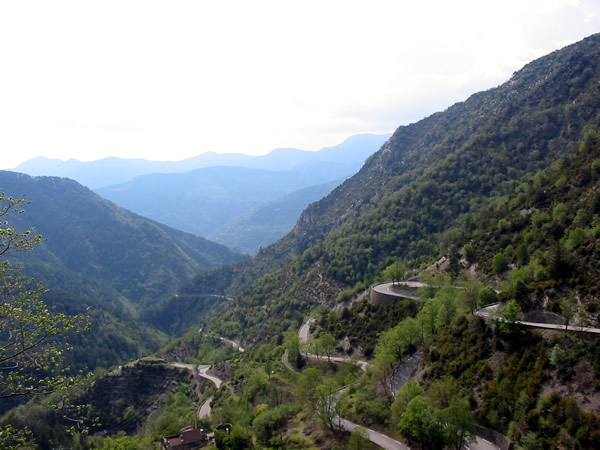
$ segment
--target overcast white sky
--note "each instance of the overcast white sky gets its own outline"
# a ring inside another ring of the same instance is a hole
[[[280,146],[314,150],[338,143],[352,134],[392,132],[399,125],[410,123],[467,98],[472,93],[501,84],[528,61],[600,30],[600,3],[596,0],[512,0],[328,1],[147,1],[0,1],[0,168],[10,168],[37,155],[65,159],[93,160],[108,156],[169,160],[182,159],[208,151],[262,154]]]

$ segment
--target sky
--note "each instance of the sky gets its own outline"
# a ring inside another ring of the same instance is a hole
[[[527,62],[600,31],[600,3],[596,0],[484,0],[356,1],[350,0],[254,1],[109,1],[22,1],[0,0],[0,169],[12,168],[34,156],[89,161],[111,156],[160,160],[179,160],[206,152],[264,154],[275,148],[290,147],[312,150],[338,144],[351,135],[362,133],[386,133],[448,107],[474,93],[501,84]]]

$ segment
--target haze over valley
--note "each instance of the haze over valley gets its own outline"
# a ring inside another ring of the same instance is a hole
[[[386,72],[391,66],[375,46],[367,53],[356,37],[322,38],[328,53],[309,45],[321,26],[305,38],[317,62],[322,54],[321,76],[335,95],[343,91],[342,111],[329,107],[330,95],[315,84],[325,109],[301,82],[316,75],[280,51],[279,67],[261,59],[263,47],[253,45],[258,34],[276,25],[257,18],[257,31],[248,34],[249,61],[232,46],[211,68],[232,77],[231,60],[239,59],[235,79],[247,89],[244,73],[255,82],[253,93],[290,119],[288,102],[300,111],[286,125],[291,139],[306,134],[307,150],[280,147],[264,155],[254,153],[268,111],[232,82],[220,108],[203,85],[190,88],[189,120],[173,107],[171,124],[147,134],[140,131],[164,112],[156,105],[183,105],[181,85],[157,83],[156,94],[136,98],[151,111],[144,113],[122,89],[121,118],[136,109],[142,127],[105,127],[105,143],[120,142],[98,158],[82,151],[80,158],[62,156],[49,129],[42,127],[46,107],[32,108],[31,125],[47,133],[48,153],[24,154],[11,170],[0,170],[0,448],[149,449],[215,448],[468,449],[600,448],[600,33],[568,40],[566,18],[588,31],[600,13],[592,3],[556,1],[537,5],[507,3],[517,25],[523,18],[544,17],[555,35],[535,24],[521,34],[504,32],[507,49],[521,38],[529,43],[527,60],[500,81],[482,73],[479,84],[460,84],[477,72],[464,54],[452,49],[462,29],[447,35],[446,55],[437,48],[443,40],[431,30],[435,54],[422,42],[422,57],[437,55],[427,79],[434,96],[453,100],[411,120],[399,113],[393,85],[404,84],[405,109],[420,104],[405,92],[422,95],[421,64],[409,65],[411,42],[397,41],[388,58],[407,57],[403,71]],[[139,38],[125,38],[116,18],[107,19],[127,47],[136,39],[138,50],[123,54],[108,37],[96,47],[139,60],[134,64],[121,60],[124,81],[148,62],[145,38],[153,42],[157,55],[168,56],[146,27],[151,17],[164,27],[167,48],[188,48],[169,45],[173,32],[195,40],[201,31],[173,12],[180,7],[222,38],[211,51],[229,41],[209,22],[218,9],[184,3],[156,17],[156,5],[147,5],[131,29]],[[360,15],[352,2],[336,10],[342,23],[325,21],[331,30],[346,30],[344,18],[364,25],[352,29],[370,43],[374,10],[382,25],[411,28],[409,9],[391,22],[392,4],[372,5]],[[173,132],[189,122],[207,139],[229,140],[233,151],[199,151],[197,135]],[[346,76],[328,74],[329,57],[345,68],[350,41],[358,54]],[[255,17],[255,10],[239,5],[228,17],[244,31],[248,25],[237,14]],[[272,3],[271,11],[294,31],[293,10]],[[260,42],[280,49],[276,36],[291,45],[289,30],[284,27]],[[456,9],[481,20],[492,10],[457,3]],[[357,80],[380,72],[368,101]],[[227,133],[219,133],[206,105],[220,118],[234,116]],[[543,53],[547,33],[569,41]],[[261,62],[271,84],[263,84],[250,69]],[[506,61],[504,53],[491,45],[485,61]],[[467,42],[487,37],[476,20]],[[377,94],[389,85],[389,106],[380,105]],[[125,141],[135,150],[147,144],[147,156],[123,151]],[[89,137],[90,127],[70,122],[69,128]],[[438,4],[441,12],[457,27],[462,20]],[[272,115],[272,135],[282,134],[279,118]],[[102,100],[87,88],[81,90],[99,105]],[[182,85],[192,86],[184,70],[178,79]],[[35,140],[27,134],[13,151]],[[431,14],[431,23],[445,29],[437,14]],[[447,76],[445,95],[436,81]],[[65,89],[65,103],[74,102],[71,90]],[[12,131],[2,138],[5,145],[16,136]],[[130,17],[127,3],[118,17]],[[248,145],[233,145],[242,134]],[[324,4],[321,17],[333,18]],[[189,71],[198,74],[189,54]],[[14,123],[23,116],[15,107]],[[65,151],[75,147],[65,138]]]

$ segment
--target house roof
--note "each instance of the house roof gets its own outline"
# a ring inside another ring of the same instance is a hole
[[[173,449],[189,444],[204,442],[207,440],[207,435],[203,430],[199,429],[193,429],[184,431],[177,435],[166,437],[168,448]]]

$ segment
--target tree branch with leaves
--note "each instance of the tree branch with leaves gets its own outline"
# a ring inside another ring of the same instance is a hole
[[[21,267],[12,267],[9,256],[18,252],[28,252],[42,241],[42,237],[33,233],[32,229],[20,232],[10,226],[7,219],[0,223],[0,255],[4,258],[0,263],[0,401],[13,397],[36,398],[43,395],[65,391],[81,382],[85,377],[73,373],[65,363],[65,355],[71,348],[67,339],[71,333],[78,333],[89,329],[89,318],[85,315],[72,316],[52,310],[43,302],[43,296],[46,290],[41,283],[37,283],[23,275]],[[29,203],[23,199],[15,199],[0,193],[0,217],[5,218],[11,214],[23,214],[23,205]],[[61,404],[47,405],[56,410],[62,410]]]

